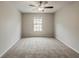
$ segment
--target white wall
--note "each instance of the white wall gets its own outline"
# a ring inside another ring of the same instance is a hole
[[[40,13],[42,14],[36,13],[26,13],[28,14],[23,14],[22,25],[22,35],[23,37],[36,36],[54,36],[54,19],[53,14],[47,14],[49,13],[44,14]],[[41,32],[34,32],[33,29],[33,21],[34,17],[39,17],[37,18],[42,17],[43,21],[43,31]]]
[[[79,52],[79,2],[74,2],[74,3],[60,10],[55,13],[55,31],[56,29],[55,34],[57,39],[61,41],[65,44],[73,49],[78,52]]]
[[[1,56],[13,45],[16,41],[20,39],[20,38],[21,30],[20,32],[21,26],[21,14],[10,4],[8,3],[10,2],[0,2],[0,56]]]

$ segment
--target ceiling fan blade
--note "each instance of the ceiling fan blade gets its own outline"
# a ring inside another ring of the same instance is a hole
[[[29,5],[29,6],[33,7],[37,7],[34,5]]]
[[[43,7],[46,8],[55,8],[52,6],[46,6],[48,7]]]
[[[41,6],[43,2],[41,1],[39,1],[39,8]]]

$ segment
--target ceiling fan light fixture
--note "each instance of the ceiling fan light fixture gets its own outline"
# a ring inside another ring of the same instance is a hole
[[[38,10],[41,11],[45,9],[43,7],[39,7]]]

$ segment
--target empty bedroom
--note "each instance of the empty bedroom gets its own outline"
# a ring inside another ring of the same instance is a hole
[[[79,26],[79,1],[0,1],[0,57],[3,58],[79,58]]]

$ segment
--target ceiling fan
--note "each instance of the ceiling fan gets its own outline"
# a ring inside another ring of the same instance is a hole
[[[48,1],[38,1],[38,5],[29,4],[31,5],[28,6],[34,7],[38,7],[38,8],[39,11],[43,11],[43,13],[45,9],[51,9],[55,7],[51,6],[44,6],[49,3],[48,2]]]

